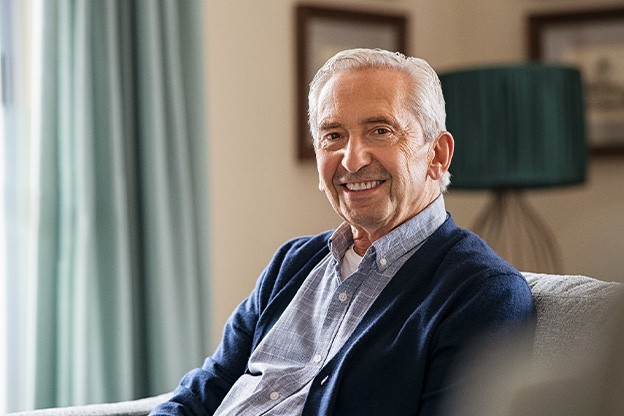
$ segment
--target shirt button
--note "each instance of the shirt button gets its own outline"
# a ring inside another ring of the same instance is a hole
[[[323,357],[319,354],[318,354],[314,356],[313,359],[314,362],[317,363],[321,362],[322,358]]]
[[[278,400],[280,396],[281,395],[277,392],[275,391],[270,394],[270,399],[273,401]]]
[[[380,261],[381,266],[385,266],[387,263],[387,262],[386,258],[381,258]]]
[[[345,302],[348,298],[348,296],[346,292],[343,292],[339,294],[338,298],[340,302]]]

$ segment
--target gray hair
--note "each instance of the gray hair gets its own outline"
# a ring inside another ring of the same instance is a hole
[[[426,142],[431,142],[446,130],[446,118],[445,103],[439,78],[434,70],[425,60],[414,57],[408,57],[402,54],[379,49],[367,49],[360,48],[341,51],[331,58],[318,70],[311,83],[308,97],[309,109],[308,113],[310,130],[315,143],[318,139],[318,102],[321,91],[330,78],[338,72],[366,68],[389,68],[401,71],[408,75],[412,82],[412,91],[407,97],[414,113],[423,130],[424,137]],[[450,182],[450,172],[446,172],[440,180],[441,191],[445,192]]]

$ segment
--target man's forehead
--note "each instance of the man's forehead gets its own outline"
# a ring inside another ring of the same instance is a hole
[[[355,100],[362,99],[395,99],[399,96],[404,96],[408,93],[410,80],[408,75],[398,69],[390,68],[365,68],[361,69],[351,69],[340,71],[332,76],[325,84],[319,93],[318,104],[326,104],[330,101],[342,98]]]
[[[371,123],[381,121],[389,121],[395,118],[398,112],[407,108],[406,92],[401,81],[394,78],[380,77],[368,78],[347,78],[337,77],[330,80],[322,90],[316,107],[318,126],[326,126],[341,121],[342,118],[347,116],[361,124]]]

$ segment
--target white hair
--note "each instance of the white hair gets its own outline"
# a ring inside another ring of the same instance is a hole
[[[308,98],[309,107],[308,118],[310,130],[315,143],[318,139],[318,102],[321,91],[330,78],[338,72],[366,68],[389,68],[398,70],[408,75],[412,83],[412,90],[407,92],[407,98],[414,114],[423,129],[424,138],[426,142],[431,142],[446,130],[446,118],[445,103],[439,78],[434,70],[425,60],[414,57],[408,57],[402,54],[379,49],[367,49],[360,48],[341,51],[328,60],[318,71],[311,82]],[[440,180],[441,191],[445,192],[450,182],[450,175],[447,171]]]

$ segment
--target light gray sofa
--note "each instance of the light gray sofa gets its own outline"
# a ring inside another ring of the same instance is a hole
[[[621,299],[618,295],[624,285],[620,283],[606,282],[583,276],[538,274],[534,273],[523,273],[532,289],[537,311],[537,321],[533,352],[536,362],[543,363],[547,357],[555,357],[570,351],[571,346],[580,345],[600,335],[603,327],[612,312],[614,303]],[[133,401],[30,411],[11,414],[15,416],[59,416],[64,415],[87,416],[138,416],[145,415],[156,405],[170,397],[170,392],[159,396]]]

